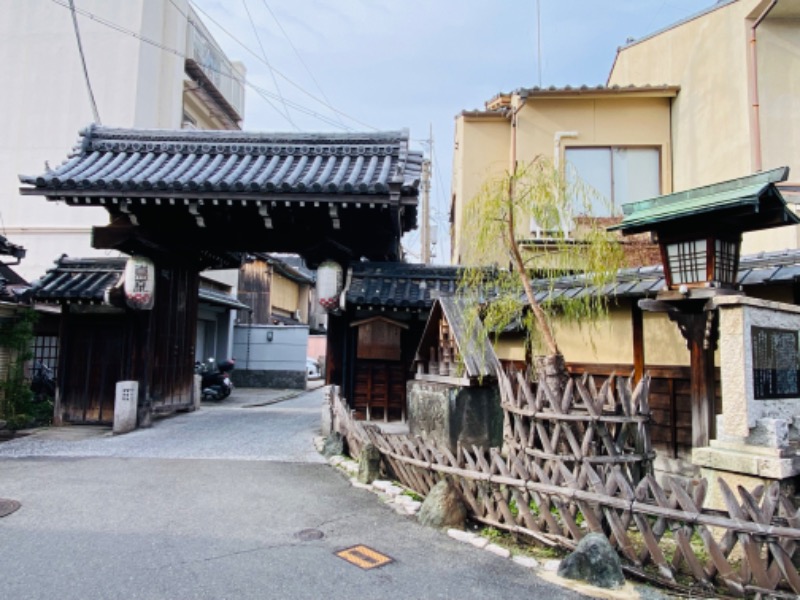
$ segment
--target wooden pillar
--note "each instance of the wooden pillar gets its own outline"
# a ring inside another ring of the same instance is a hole
[[[716,313],[712,311],[701,311],[695,312],[678,311],[669,313],[669,318],[677,323],[690,351],[690,376],[692,427],[692,448],[707,447],[715,432],[716,399],[714,369],[714,354],[717,336]]]
[[[643,319],[643,311],[635,301],[632,305],[631,315],[632,321],[633,349],[634,379],[634,386],[641,380],[644,374],[645,360],[644,334]]]

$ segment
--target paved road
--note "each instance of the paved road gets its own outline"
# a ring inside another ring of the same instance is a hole
[[[0,497],[18,499],[23,508],[0,520],[0,597],[11,599],[124,599],[413,598],[580,598],[576,594],[540,581],[529,571],[509,561],[450,539],[444,533],[423,527],[383,505],[372,493],[351,487],[342,474],[322,461],[311,446],[319,421],[322,394],[318,390],[283,403],[247,409],[240,400],[161,420],[151,429],[111,438],[102,431],[62,431],[0,444]],[[366,545],[392,557],[394,562],[378,569],[362,570],[335,556],[335,552],[358,544]],[[323,537],[305,542],[300,532],[311,529]]]

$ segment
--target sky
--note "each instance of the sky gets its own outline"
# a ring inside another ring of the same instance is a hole
[[[422,150],[433,160],[431,221],[438,233],[432,263],[449,264],[449,201],[455,115],[464,110],[484,109],[484,103],[498,93],[532,86],[605,85],[618,48],[628,40],[641,38],[712,6],[716,0],[200,0],[190,1],[229,58],[242,61],[248,70],[244,130],[274,132],[410,131],[413,148]],[[410,262],[419,261],[419,229],[403,237],[403,244]]]

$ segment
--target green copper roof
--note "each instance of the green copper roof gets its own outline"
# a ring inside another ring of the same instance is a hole
[[[800,223],[800,218],[786,207],[786,203],[775,183],[786,180],[789,170],[787,166],[773,170],[724,182],[623,205],[624,218],[621,223],[610,228],[628,234],[660,229],[672,226],[691,224],[713,229],[723,225],[727,228],[748,231]]]

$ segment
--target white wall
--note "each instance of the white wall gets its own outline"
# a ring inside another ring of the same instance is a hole
[[[36,197],[20,197],[18,175],[43,172],[45,160],[53,167],[63,161],[78,139],[78,131],[94,121],[77,48],[70,10],[48,0],[0,0],[0,80],[5,83],[0,99],[0,122],[3,134],[0,138],[0,225],[11,242],[25,246],[29,254],[16,271],[30,280],[40,277],[63,252],[73,256],[103,255],[108,252],[91,249],[90,226],[107,224],[106,210],[91,208],[71,208]],[[78,14],[78,22],[89,72],[102,123],[106,126],[150,128],[180,128],[182,105],[183,59]],[[169,0],[79,0],[76,7],[180,51],[184,51],[187,22]],[[188,8],[188,0],[173,0],[184,14]]]
[[[261,326],[255,325],[250,327],[236,326],[234,332],[234,347],[233,351],[236,358],[237,369],[257,371],[299,371],[305,373],[306,357],[308,342],[308,326]],[[268,341],[268,332],[272,332],[272,341]]]

